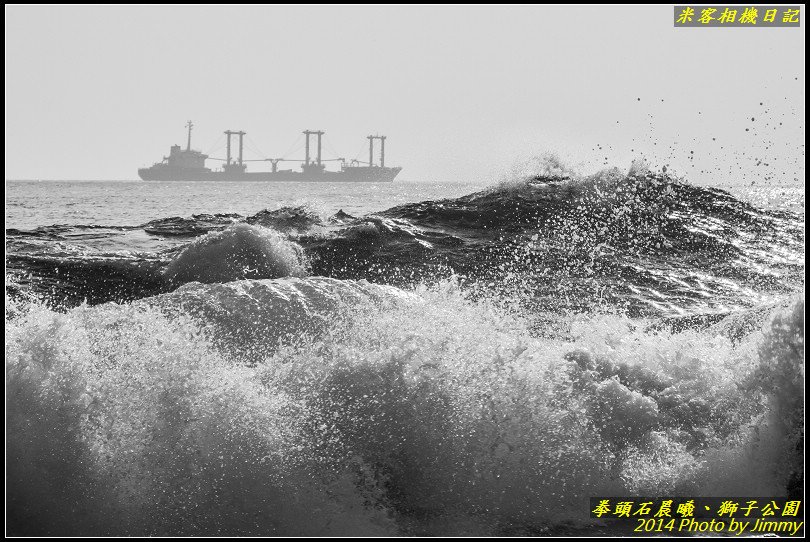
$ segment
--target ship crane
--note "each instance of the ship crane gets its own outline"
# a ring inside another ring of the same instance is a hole
[[[224,132],[227,137],[227,151],[226,166],[231,166],[231,136],[235,135],[239,135],[239,150],[237,163],[240,168],[242,168],[244,160],[243,159],[243,139],[246,132],[242,131],[237,131],[227,130]]]
[[[323,131],[304,130],[303,134],[305,135],[305,152],[304,165],[309,166],[322,167],[322,162],[337,161],[345,162],[344,158],[322,159],[322,136],[326,133]],[[228,168],[231,164],[231,136],[235,135],[239,135],[239,153],[237,163],[239,167],[243,166],[244,162],[270,162],[272,166],[272,172],[278,172],[278,163],[288,161],[302,161],[297,159],[277,158],[253,159],[243,160],[243,138],[246,132],[228,130],[224,132],[227,137],[227,158],[223,159],[219,158],[209,158],[212,160],[225,161]],[[310,136],[316,136],[317,150],[316,156],[313,161],[310,150]]]
[[[302,160],[298,159],[274,158],[267,158],[265,159],[259,159],[245,160],[245,162],[271,162],[272,168],[272,172],[274,173],[278,171],[278,163],[283,162],[298,162]]]
[[[315,162],[314,163],[320,167],[322,160],[321,156],[322,154],[322,137],[325,132],[321,131],[316,131],[306,130],[302,132],[305,136],[305,165],[309,166],[311,162],[310,157],[310,136],[313,135],[317,136],[317,153]]]
[[[369,141],[369,161],[368,163],[369,167],[374,167],[374,140],[380,140],[380,167],[385,167],[385,144],[386,136],[374,135],[370,135],[366,137]]]

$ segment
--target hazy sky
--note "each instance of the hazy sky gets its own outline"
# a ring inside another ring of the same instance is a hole
[[[308,128],[326,130],[325,155],[367,159],[366,134],[387,134],[387,165],[403,165],[404,181],[479,180],[501,175],[516,162],[549,150],[589,172],[607,163],[624,168],[642,153],[655,165],[665,164],[698,177],[735,174],[791,179],[804,176],[805,28],[674,29],[671,5],[554,7],[486,6],[363,6],[228,6],[7,6],[5,12],[6,179],[135,179],[137,169],[161,159],[173,143],[185,144],[185,121],[194,120],[193,148],[224,157],[222,130],[246,130],[249,138],[245,158],[284,156]]]

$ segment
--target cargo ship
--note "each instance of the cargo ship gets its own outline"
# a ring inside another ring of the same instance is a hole
[[[322,139],[324,131],[305,130],[305,159],[268,158],[253,160],[243,160],[243,144],[246,131],[224,131],[227,141],[225,158],[214,158],[191,148],[191,135],[193,123],[189,120],[187,145],[185,149],[173,144],[168,157],[150,167],[138,169],[140,179],[151,181],[252,181],[275,182],[362,182],[373,183],[392,182],[402,167],[385,167],[385,146],[386,136],[376,135],[367,136],[369,143],[369,162],[354,160],[348,161],[343,158],[322,159]],[[247,171],[247,162],[270,162],[271,171]],[[299,171],[291,169],[278,169],[282,162],[301,162]],[[219,160],[224,162],[220,170],[206,167],[206,160]],[[238,153],[234,158],[231,151],[233,137],[238,137]],[[340,170],[327,170],[325,162],[340,162]],[[310,150],[310,141],[313,136],[316,143],[316,154],[312,156]],[[379,160],[375,165],[375,142],[379,142]]]

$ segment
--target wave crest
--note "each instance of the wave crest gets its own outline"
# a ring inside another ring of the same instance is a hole
[[[164,273],[167,278],[174,283],[182,283],[194,281],[205,283],[222,282],[243,279],[275,278],[289,276],[304,276],[306,272],[303,251],[299,245],[287,239],[281,234],[271,229],[243,224],[236,224],[222,231],[209,233],[191,243],[169,263]]]

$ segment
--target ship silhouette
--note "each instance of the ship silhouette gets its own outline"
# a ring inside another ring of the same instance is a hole
[[[305,130],[305,159],[270,158],[255,160],[243,160],[243,143],[246,132],[227,130],[223,133],[227,136],[226,158],[212,158],[202,152],[191,149],[191,132],[194,124],[190,120],[186,125],[188,129],[187,147],[183,149],[178,145],[171,146],[169,155],[150,167],[138,169],[140,179],[152,181],[252,181],[275,182],[392,182],[402,167],[385,167],[385,147],[386,135],[369,135],[369,162],[354,160],[348,161],[343,158],[322,159],[322,138],[324,131]],[[270,162],[272,171],[247,171],[247,162]],[[281,162],[301,162],[299,171],[291,169],[278,169]],[[224,162],[221,169],[217,170],[206,167],[206,160],[220,160]],[[238,136],[238,153],[236,157],[232,157],[231,146],[233,136]],[[340,163],[340,169],[336,171],[327,170],[325,162],[336,161]],[[374,163],[374,142],[379,140],[379,164]],[[310,150],[310,139],[313,135],[316,140],[316,155],[312,156]]]

